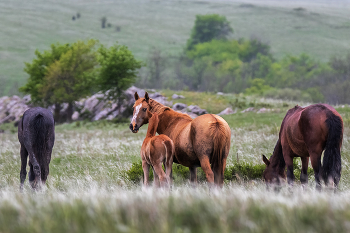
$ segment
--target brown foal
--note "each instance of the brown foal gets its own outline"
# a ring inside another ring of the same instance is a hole
[[[169,187],[171,183],[170,177],[171,178],[173,158],[175,151],[174,142],[167,136],[162,134],[162,135],[155,136],[159,121],[158,114],[147,111],[147,114],[149,118],[149,124],[147,132],[146,137],[143,142],[141,149],[142,166],[144,173],[144,185],[147,186],[149,185],[149,169],[151,165],[153,169],[154,178],[154,182],[157,187]],[[162,164],[164,164],[165,172],[162,167]]]

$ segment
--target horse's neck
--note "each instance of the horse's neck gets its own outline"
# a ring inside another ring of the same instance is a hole
[[[175,126],[179,126],[182,124],[186,124],[193,120],[188,115],[176,112],[168,107],[167,107],[152,99],[150,99],[150,104],[152,108],[150,111],[153,113],[157,112],[159,116],[159,121],[157,129],[158,134],[166,134],[168,137]]]
[[[149,122],[148,128],[146,136],[148,138],[153,137],[157,134],[156,133],[158,127],[159,119],[156,120],[156,119],[151,118]]]
[[[275,169],[280,173],[284,173],[285,167],[286,165],[283,156],[282,150],[282,146],[280,140],[278,140],[274,149],[273,155],[272,156],[270,160],[271,164],[271,166]]]

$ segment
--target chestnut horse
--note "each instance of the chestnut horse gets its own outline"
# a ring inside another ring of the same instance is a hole
[[[135,102],[134,106],[133,117],[131,121],[130,128],[133,133],[137,133],[141,126],[148,123],[149,119],[147,112],[148,109],[151,113],[158,113],[159,117],[159,123],[157,129],[157,133],[167,135],[175,143],[175,155],[173,161],[190,168],[190,178],[191,182],[197,182],[196,168],[201,166],[206,175],[207,180],[210,185],[214,183],[222,187],[224,179],[224,170],[226,166],[226,161],[230,147],[231,131],[229,126],[224,119],[219,116],[211,114],[205,114],[193,119],[187,114],[177,112],[165,106],[150,98],[149,97],[147,91],[144,98],[140,98],[136,91],[135,96]]]
[[[161,135],[155,136],[159,121],[158,113],[153,114],[147,111],[149,120],[149,124],[147,132],[146,137],[143,142],[141,149],[142,166],[144,173],[144,185],[148,187],[149,181],[149,169],[152,165],[153,170],[155,185],[158,186],[165,187],[169,186],[171,182],[170,178],[172,170],[173,157],[175,152],[174,142],[166,135]],[[162,170],[162,162],[164,165],[166,173]]]
[[[337,189],[341,174],[341,158],[340,149],[342,144],[343,132],[343,122],[339,113],[332,107],[326,104],[315,104],[304,108],[296,106],[288,111],[282,122],[278,140],[273,153],[269,161],[263,154],[263,160],[267,166],[263,175],[267,184],[273,183],[280,184],[280,178],[285,179],[285,168],[287,165],[287,179],[290,186],[295,178],[293,172],[293,157],[300,157],[302,162],[302,167],[300,179],[302,184],[307,184],[308,180],[307,173],[309,158],[310,157],[312,166],[314,170],[316,185],[317,190],[321,190],[320,174],[327,187],[330,181],[333,187]],[[324,154],[323,163],[321,166],[321,157],[324,149]]]

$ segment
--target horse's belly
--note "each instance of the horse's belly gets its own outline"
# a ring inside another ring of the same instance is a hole
[[[191,167],[192,166],[196,166],[200,165],[199,160],[195,153],[194,152],[192,143],[190,139],[190,124],[188,124],[179,134],[174,142],[175,144],[175,155],[177,162],[185,166]]]
[[[290,137],[288,137],[288,143],[292,151],[297,155],[301,157],[305,157],[309,154],[305,143],[304,140],[296,138]]]
[[[309,156],[308,155],[308,151],[306,145],[300,132],[297,124],[293,124],[287,128],[287,131],[285,135],[285,138],[287,138],[287,141],[289,146],[294,153],[295,154],[301,157]]]

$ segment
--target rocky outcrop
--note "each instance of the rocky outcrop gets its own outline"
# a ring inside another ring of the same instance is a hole
[[[136,91],[141,98],[145,95],[145,90],[132,86],[124,92],[124,97],[119,104],[117,102],[106,99],[104,93],[97,93],[91,96],[75,102],[72,118],[73,121],[86,119],[94,121],[104,119],[111,120],[120,117],[130,117],[132,114],[132,107],[134,103],[134,94]],[[0,98],[0,124],[11,122],[18,122],[22,116],[25,110],[31,107],[29,104],[30,102],[30,96],[26,96],[22,98],[15,96],[9,97],[5,96]],[[207,113],[207,111],[196,105],[192,105],[188,106],[182,103],[177,103],[173,105],[172,101],[168,101],[166,97],[157,92],[149,93],[149,97],[164,105],[171,106],[176,111],[188,114],[193,118]],[[64,118],[62,119],[67,119],[67,114],[68,104],[66,103],[61,105],[60,113]],[[54,112],[55,107],[50,105],[49,109]],[[182,96],[174,98],[182,98]]]
[[[191,105],[187,107],[188,111],[197,115],[201,115],[209,113],[204,109],[201,109],[199,106],[195,105]]]
[[[191,118],[195,118],[200,115],[202,115],[208,113],[205,109],[201,109],[200,107],[196,105],[192,105],[188,106],[186,104],[180,103],[175,103],[172,108],[174,110],[179,112],[188,114]]]
[[[111,120],[120,117],[128,117],[132,115],[132,107],[134,103],[134,93],[137,92],[141,98],[145,95],[145,90],[132,86],[124,92],[124,97],[120,104],[110,100],[105,99],[105,94],[101,93],[97,93],[91,96],[75,102],[75,108],[72,116],[72,120],[79,120],[88,119],[94,121],[104,119]],[[30,96],[26,96],[22,98],[15,96],[9,97],[5,96],[0,98],[0,124],[11,122],[18,122],[26,109],[30,108]],[[172,106],[172,101],[169,102],[166,97],[157,92],[153,93],[149,93],[149,97],[167,106]],[[68,104],[64,103],[60,111],[61,115],[65,117],[68,108]],[[53,112],[55,108],[54,106],[47,107]]]
[[[173,94],[172,97],[172,99],[184,99],[185,97],[181,95]]]
[[[173,110],[177,111],[181,111],[187,108],[187,105],[182,103],[175,103],[172,108]]]
[[[30,107],[26,104],[30,101],[30,96],[26,96],[23,98],[21,98],[15,95],[15,96],[10,97],[6,96],[0,98],[0,124],[5,123],[14,122],[18,122],[19,120],[22,116],[24,111],[28,109]]]

